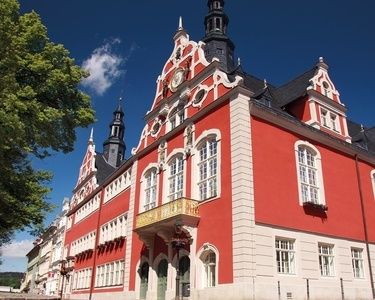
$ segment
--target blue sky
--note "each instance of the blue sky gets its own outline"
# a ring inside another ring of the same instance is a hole
[[[33,9],[40,15],[52,41],[64,44],[78,64],[90,69],[92,76],[81,88],[91,95],[97,121],[93,125],[96,150],[102,152],[102,143],[108,135],[108,126],[119,97],[124,98],[127,154],[129,158],[131,148],[137,145],[139,136],[144,125],[143,117],[153,102],[156,79],[173,48],[173,36],[177,28],[179,15],[183,17],[184,27],[194,41],[199,41],[204,35],[203,19],[207,11],[206,0],[177,1],[173,0],[152,1],[148,0],[106,0],[69,0],[61,1],[39,0],[21,0],[21,12],[28,12]],[[347,106],[349,119],[368,126],[374,126],[375,98],[373,94],[375,62],[375,19],[373,15],[375,4],[373,0],[352,1],[320,0],[309,2],[297,0],[242,1],[227,0],[225,8],[230,20],[228,34],[236,46],[235,56],[241,58],[241,63],[246,71],[275,85],[281,85],[314,66],[320,55],[330,67],[330,76],[340,93],[342,102]],[[58,213],[64,196],[70,197],[77,179],[79,167],[85,151],[90,128],[77,130],[77,139],[74,152],[66,155],[56,154],[46,160],[34,162],[37,168],[48,169],[54,173],[50,201],[57,205],[56,210],[47,217],[46,224],[50,223]],[[25,271],[24,255],[30,250],[32,237],[23,232],[15,236],[14,244],[3,250],[4,265],[0,266],[1,271]]]

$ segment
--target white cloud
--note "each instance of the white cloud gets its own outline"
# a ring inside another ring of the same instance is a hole
[[[22,240],[20,241],[13,241],[13,242],[2,247],[0,251],[1,251],[2,257],[25,257],[28,252],[34,247],[33,242],[35,241],[31,240]]]
[[[118,55],[113,52],[113,45],[121,43],[120,39],[113,39],[113,40],[94,50],[89,58],[84,61],[81,67],[90,73],[89,77],[85,78],[82,82],[84,86],[88,87],[94,91],[99,95],[102,95],[116,80],[123,72],[120,68],[123,61],[127,60]]]

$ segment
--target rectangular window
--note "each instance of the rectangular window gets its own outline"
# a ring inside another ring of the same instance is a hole
[[[145,177],[146,184],[145,187],[145,200],[144,209],[145,211],[151,209],[155,207],[156,198],[156,194],[157,180],[156,182],[157,176],[156,169],[154,169],[148,173]]]
[[[123,283],[124,265],[125,265],[124,261],[117,261],[109,263],[99,266],[97,266],[97,275],[96,286],[99,287],[111,286],[120,285]]]
[[[313,153],[311,149],[307,148],[308,147],[298,146],[298,152],[299,174],[301,195],[303,203],[308,203],[321,204],[319,197],[318,172],[318,170],[316,167],[316,154]]]
[[[323,109],[322,108],[320,112],[321,114],[321,124],[326,127],[329,127],[328,122],[328,114],[327,110]]]
[[[169,174],[170,172],[169,181],[169,201],[171,201],[182,197],[183,193],[183,168],[184,164],[183,157],[181,156],[174,159],[173,159],[169,166]]]
[[[338,129],[338,123],[337,125],[338,119],[338,118],[336,114],[331,113],[330,115],[331,125],[332,130],[336,131],[336,132],[340,131]]]
[[[329,277],[334,276],[334,260],[333,249],[333,245],[321,244],[318,245],[319,251],[319,263],[321,274],[322,276],[326,276]]]
[[[364,278],[363,256],[363,250],[361,249],[355,248],[351,248],[352,265],[354,277],[357,278]]]
[[[198,165],[199,173],[199,180],[198,184],[200,197],[200,200],[202,200],[217,196],[217,176],[218,172],[217,155],[217,141],[213,139],[205,142],[199,150],[199,161]]]
[[[294,240],[284,239],[279,239],[277,238],[275,242],[276,254],[277,272],[283,274],[295,274],[295,259]]]

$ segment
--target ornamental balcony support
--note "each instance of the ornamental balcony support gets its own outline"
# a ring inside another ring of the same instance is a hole
[[[198,201],[185,198],[180,198],[141,213],[136,216],[136,223],[134,231],[138,234],[139,238],[149,247],[153,240],[155,234],[161,237],[166,243],[170,243],[175,231],[175,224],[178,223],[183,224],[185,228],[188,227],[196,227],[200,219],[199,212]]]

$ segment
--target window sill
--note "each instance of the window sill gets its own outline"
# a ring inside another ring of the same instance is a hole
[[[316,210],[320,210],[325,212],[328,211],[328,206],[325,206],[327,205],[311,202],[303,202],[303,207],[312,209]]]
[[[217,196],[213,196],[209,198],[203,199],[205,200],[198,200],[199,205],[201,205],[209,202],[214,201],[220,198],[220,195],[215,195]]]

